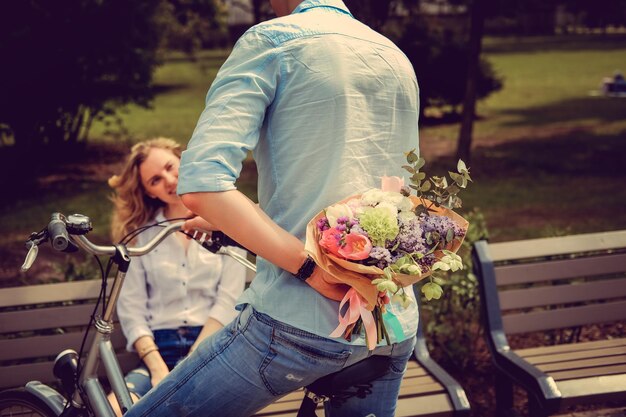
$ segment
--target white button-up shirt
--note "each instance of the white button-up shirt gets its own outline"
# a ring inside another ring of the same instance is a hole
[[[123,285],[117,307],[117,313],[125,336],[128,342],[127,349],[132,351],[134,342],[140,337],[153,335],[152,330],[167,329],[176,329],[182,326],[203,326],[208,318],[213,318],[225,325],[234,319],[237,313],[234,307],[236,300],[244,290],[246,273],[245,267],[229,256],[213,254],[194,241],[190,242],[186,253],[182,244],[175,235],[170,235],[153,251],[140,257],[133,257]],[[142,246],[162,229],[158,227],[153,227],[138,235],[136,246]],[[165,220],[161,212],[154,221]]]

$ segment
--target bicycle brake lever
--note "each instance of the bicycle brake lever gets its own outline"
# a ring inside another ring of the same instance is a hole
[[[38,254],[38,245],[32,241],[28,243],[30,243],[30,247],[26,256],[23,264],[21,267],[21,272],[25,272],[28,271],[34,262]]]

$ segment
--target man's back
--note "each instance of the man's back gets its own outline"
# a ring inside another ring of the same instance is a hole
[[[258,170],[258,196],[260,207],[283,229],[304,241],[306,223],[322,209],[349,196],[380,185],[382,175],[403,175],[404,152],[418,148],[418,88],[413,69],[405,55],[390,41],[354,19],[340,0],[305,0],[290,15],[259,24],[246,32],[240,39],[209,90],[206,106],[182,160],[178,193],[232,190],[248,150],[253,151]],[[298,328],[327,337],[337,325],[337,302],[324,297],[286,271],[257,257],[257,276],[238,302],[251,304],[258,311]],[[408,338],[416,332],[417,310],[414,305],[397,313]],[[298,300],[297,309],[285,307],[284,300]]]
[[[418,147],[418,88],[413,69],[405,55],[389,40],[358,21],[341,9],[326,7],[315,7],[256,26],[254,30],[267,37],[275,46],[278,62],[278,90],[264,120],[265,138],[259,142],[257,160],[261,172],[266,163],[271,165],[270,173],[283,173],[282,178],[262,177],[260,187],[264,189],[264,183],[289,182],[287,194],[284,187],[270,187],[275,192],[260,196],[262,206],[279,224],[302,238],[305,223],[320,209],[357,191],[377,186],[381,175],[400,175],[404,152]],[[294,199],[307,201],[304,214]],[[312,196],[321,197],[323,201],[311,201]],[[263,155],[271,155],[271,160],[264,160]]]

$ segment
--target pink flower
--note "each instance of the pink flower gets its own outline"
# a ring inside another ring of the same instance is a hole
[[[351,260],[362,260],[367,258],[372,248],[372,244],[368,238],[368,237],[358,233],[350,233],[345,236],[345,245],[337,250],[342,257]]]
[[[382,191],[397,192],[401,191],[402,186],[404,186],[404,178],[399,177],[395,176],[381,176],[381,187]]]
[[[342,236],[342,232],[333,227],[323,231],[319,243],[320,246],[336,256],[342,256],[339,252],[339,244]]]

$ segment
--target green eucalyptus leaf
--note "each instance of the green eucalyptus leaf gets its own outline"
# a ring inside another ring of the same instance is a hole
[[[460,190],[461,189],[457,186],[453,184],[451,185],[449,185],[446,189],[447,192],[452,195],[457,194]]]
[[[414,164],[417,160],[418,162],[419,157],[415,154],[413,150],[406,154],[406,159],[409,164]]]
[[[454,230],[451,228],[450,230],[449,228],[446,234],[446,242],[449,243],[454,239]]]

